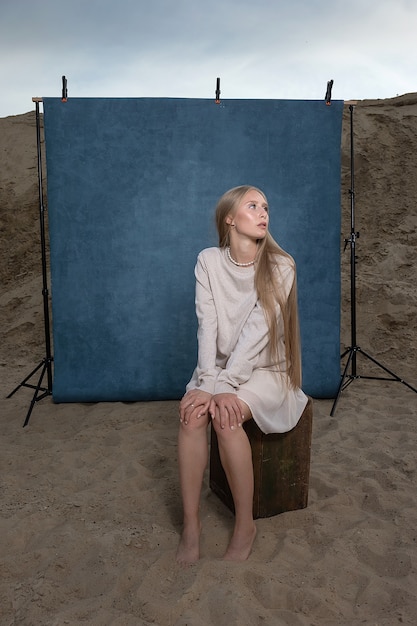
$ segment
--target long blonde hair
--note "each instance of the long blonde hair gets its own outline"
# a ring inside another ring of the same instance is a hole
[[[276,316],[276,304],[278,303],[281,309],[284,328],[285,356],[287,371],[291,385],[295,387],[301,387],[301,356],[297,298],[297,289],[295,269],[295,263],[292,257],[279,246],[268,231],[266,236],[258,241],[258,249],[255,262],[255,275],[254,280],[258,298],[262,306],[268,326],[270,339],[270,352],[273,363],[278,363],[279,358],[278,349],[278,332]],[[254,190],[261,194],[267,203],[266,195],[259,189],[253,186],[244,185],[229,189],[219,200],[216,207],[215,217],[220,248],[224,248],[230,245],[230,226],[226,221],[227,216],[234,214],[241,200],[248,191]],[[287,299],[275,277],[276,256],[286,257],[294,268],[294,281]]]

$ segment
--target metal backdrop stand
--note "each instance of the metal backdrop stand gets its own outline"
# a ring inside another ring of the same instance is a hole
[[[12,397],[21,387],[27,387],[35,390],[23,426],[24,428],[28,423],[35,403],[52,394],[52,364],[50,328],[49,311],[49,296],[47,279],[46,256],[45,228],[43,190],[42,161],[39,104],[43,99],[38,98],[34,98],[36,109],[37,154],[38,168],[39,202],[41,247],[42,259],[42,269],[43,287],[42,291],[43,299],[45,343],[45,356],[42,360],[6,398]],[[32,384],[28,381],[41,369],[40,376],[36,384]],[[46,374],[46,384],[42,383]]]
[[[375,359],[357,345],[356,332],[356,257],[355,253],[356,247],[356,239],[359,238],[359,233],[355,229],[355,203],[354,180],[354,152],[353,129],[353,113],[354,107],[350,104],[350,148],[351,170],[351,187],[349,191],[351,211],[351,231],[350,238],[345,240],[345,250],[349,242],[350,244],[351,254],[350,258],[351,266],[351,345],[341,356],[342,360],[348,355],[347,361],[343,372],[337,394],[331,410],[330,415],[334,415],[338,401],[343,390],[350,385],[353,381],[361,378],[368,379],[401,382],[413,391],[417,393],[417,389],[413,387]],[[390,377],[365,376],[357,374],[357,356],[359,353],[390,375]],[[348,372],[350,366],[350,372]]]

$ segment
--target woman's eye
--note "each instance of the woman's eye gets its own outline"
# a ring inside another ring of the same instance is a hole
[[[268,212],[268,206],[266,206],[260,207],[262,206],[257,207],[257,204],[255,203],[250,203],[248,206],[249,209],[257,210],[257,208],[263,211]]]

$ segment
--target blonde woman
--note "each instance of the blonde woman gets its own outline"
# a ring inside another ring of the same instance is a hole
[[[239,186],[228,191],[221,197],[216,208],[216,222],[220,247],[207,248],[199,254],[196,265],[196,312],[198,320],[198,362],[180,405],[180,426],[178,444],[180,483],[183,505],[183,530],[177,553],[177,562],[191,564],[199,559],[201,526],[199,514],[201,487],[208,460],[208,426],[211,419],[218,438],[220,456],[231,490],[235,507],[235,522],[232,536],[224,556],[225,560],[242,561],[249,557],[257,532],[252,512],[253,500],[253,471],[250,444],[242,424],[252,418],[264,433],[286,432],[296,425],[307,403],[307,397],[301,389],[301,361],[298,323],[295,263],[289,254],[282,250],[269,233],[269,212],[267,200],[263,192],[253,186]]]

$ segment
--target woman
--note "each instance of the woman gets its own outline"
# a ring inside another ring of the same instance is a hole
[[[263,432],[286,432],[295,426],[307,403],[307,397],[301,390],[301,362],[298,327],[295,266],[293,259],[279,247],[268,231],[269,217],[268,204],[264,193],[253,186],[240,186],[230,190],[221,197],[216,208],[216,221],[220,247],[205,249],[199,254],[195,270],[196,280],[196,311],[198,319],[198,363],[180,404],[179,467],[184,519],[183,531],[177,553],[177,562],[189,564],[199,560],[199,542],[201,527],[199,515],[200,496],[204,472],[208,461],[208,425],[211,418],[218,438],[220,456],[231,490],[235,507],[235,524],[231,540],[224,556],[225,560],[242,561],[249,557],[256,534],[252,511],[253,501],[253,470],[250,444],[242,424],[252,417]]]

